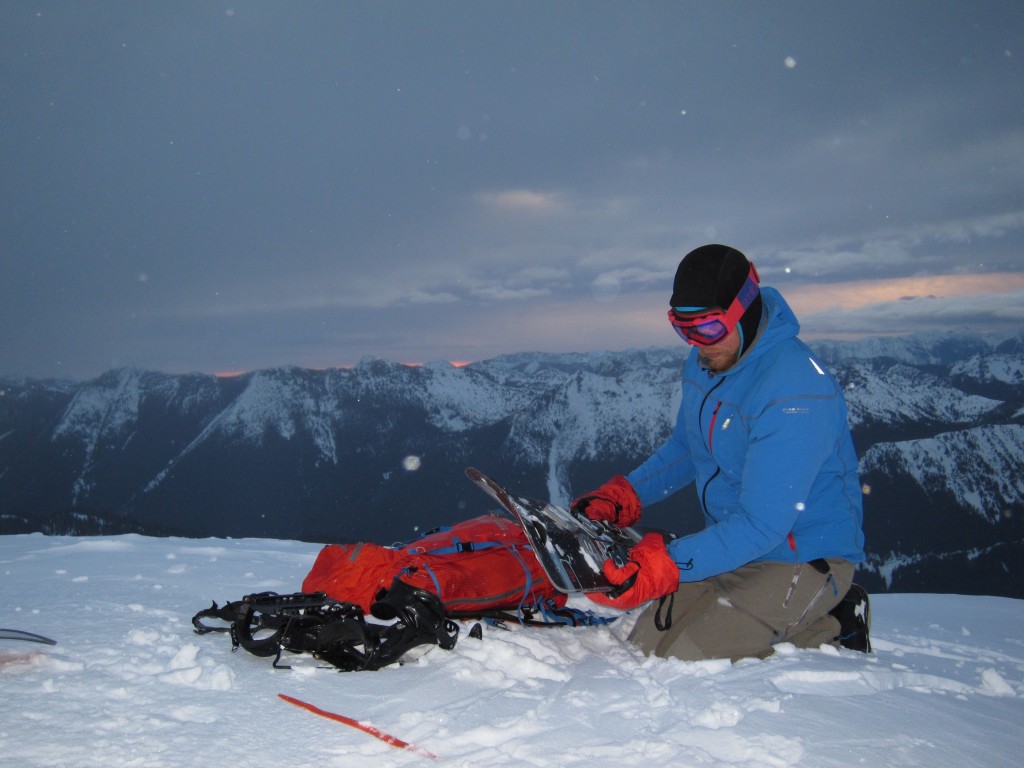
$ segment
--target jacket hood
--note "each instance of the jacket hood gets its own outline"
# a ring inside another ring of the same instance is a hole
[[[800,326],[797,317],[779,291],[771,287],[765,287],[760,290],[764,305],[762,324],[758,336],[749,351],[749,355],[753,355],[758,348],[767,349],[781,341],[797,336],[800,330]]]

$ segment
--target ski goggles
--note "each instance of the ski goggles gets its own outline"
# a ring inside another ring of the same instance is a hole
[[[670,308],[668,312],[669,322],[682,339],[688,343],[703,347],[719,343],[734,329],[745,311],[759,294],[759,274],[751,261],[748,277],[728,309],[724,311],[719,308]]]

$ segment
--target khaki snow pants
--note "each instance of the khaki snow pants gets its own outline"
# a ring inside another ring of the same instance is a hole
[[[844,559],[829,559],[805,563],[757,562],[700,582],[682,582],[676,592],[648,606],[640,615],[629,637],[649,655],[694,660],[724,658],[767,657],[776,643],[788,642],[802,648],[816,648],[825,643],[838,645],[839,622],[829,614],[851,587],[855,566]],[[663,630],[658,629],[654,619],[658,613]]]

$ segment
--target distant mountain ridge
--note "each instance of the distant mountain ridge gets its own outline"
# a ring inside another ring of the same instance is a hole
[[[126,531],[193,536],[260,536],[325,541],[405,541],[421,531],[489,510],[489,501],[462,477],[465,466],[476,465],[522,493],[565,503],[574,495],[633,467],[659,445],[672,428],[679,400],[679,372],[687,350],[683,346],[619,352],[508,355],[458,368],[440,362],[414,368],[368,357],[352,369],[317,371],[288,367],[223,378],[199,374],[171,375],[128,369],[112,370],[89,382],[0,379],[0,532],[109,533]],[[869,559],[860,576],[876,589],[984,593],[1024,597],[1024,334],[991,342],[971,336],[933,335],[810,344],[844,384],[864,486]],[[700,526],[695,494],[685,491],[647,510],[644,522],[686,534]]]

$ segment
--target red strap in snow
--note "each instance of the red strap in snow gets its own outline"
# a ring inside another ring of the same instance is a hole
[[[437,755],[423,748],[411,744],[395,737],[369,723],[363,723],[351,718],[321,709],[311,704],[279,692],[278,697],[289,703],[318,715],[355,728],[383,741],[391,746],[408,750],[433,759],[439,759]]]

